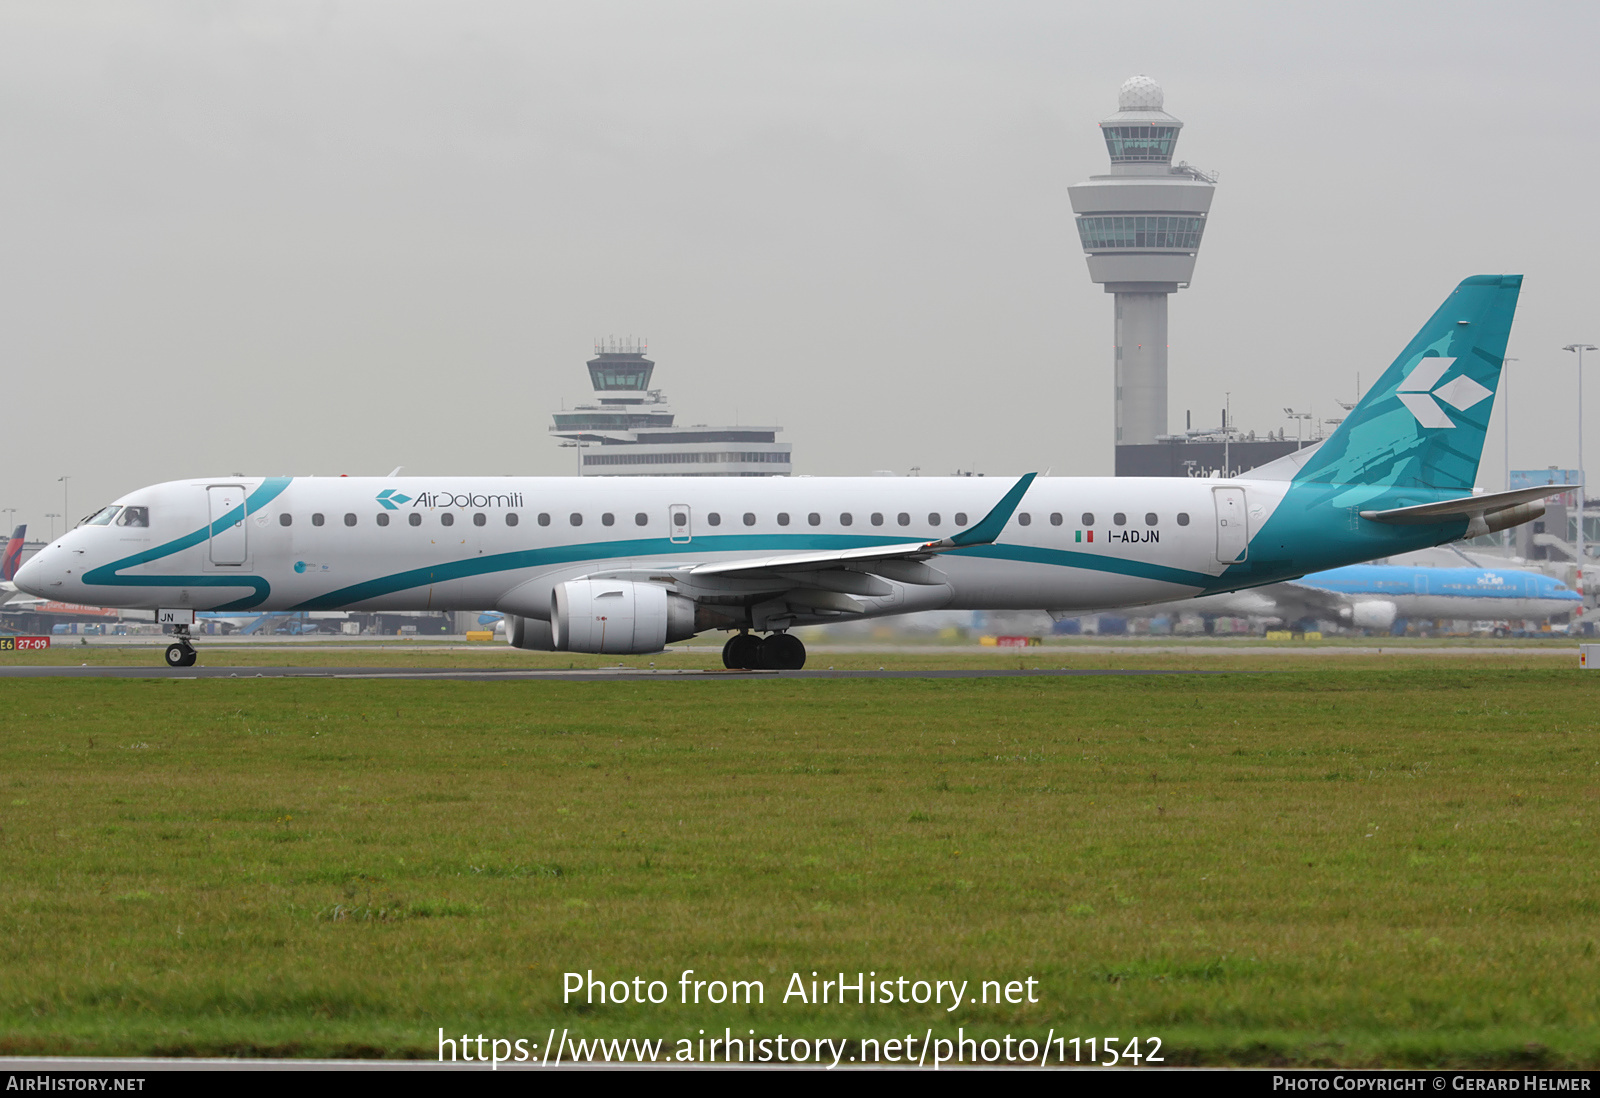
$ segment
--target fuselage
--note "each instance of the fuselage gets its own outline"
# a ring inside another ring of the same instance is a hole
[[[183,607],[198,610],[502,610],[515,591],[515,612],[536,617],[556,584],[581,576],[663,571],[659,579],[690,597],[737,607],[738,585],[709,589],[670,570],[694,563],[930,541],[949,537],[979,521],[1014,482],[1003,478],[314,478],[218,478],[169,482],[129,493],[37,553],[17,576],[20,588],[53,599],[127,608]],[[1440,540],[1437,530],[1377,528],[1350,533],[1347,513],[1329,507],[1326,531],[1307,520],[1281,521],[1266,546],[1260,537],[1292,486],[1286,481],[1207,481],[1159,478],[1041,478],[1034,481],[994,542],[945,552],[933,561],[942,582],[883,580],[888,592],[855,596],[847,616],[874,616],[930,609],[1100,609],[1171,600],[1263,584]],[[838,620],[841,610],[816,607],[793,622]]]

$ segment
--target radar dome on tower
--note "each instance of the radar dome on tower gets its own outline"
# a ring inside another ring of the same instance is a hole
[[[1164,109],[1164,95],[1161,87],[1153,78],[1140,74],[1130,78],[1120,86],[1118,101],[1119,110],[1127,111],[1131,110],[1160,111]]]

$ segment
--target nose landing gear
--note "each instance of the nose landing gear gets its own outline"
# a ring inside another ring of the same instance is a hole
[[[197,653],[190,642],[188,625],[175,625],[173,628],[177,641],[166,648],[165,657],[168,667],[189,667],[194,665],[197,659]]]
[[[731,636],[724,646],[722,655],[725,667],[729,669],[762,670],[798,670],[803,668],[806,660],[805,647],[799,639],[788,633],[774,633],[763,639],[741,631]]]

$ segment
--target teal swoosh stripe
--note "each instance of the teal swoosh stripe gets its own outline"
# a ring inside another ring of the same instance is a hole
[[[834,535],[765,535],[697,536],[691,543],[675,543],[662,538],[585,544],[524,550],[419,568],[347,586],[301,602],[293,610],[333,610],[404,590],[506,571],[592,561],[600,568],[605,562],[640,557],[680,556],[713,552],[792,550],[830,550],[897,544],[905,538]],[[1213,576],[1132,560],[1026,546],[990,545],[953,550],[950,554],[1039,563],[1135,576],[1191,587],[1203,587],[1215,581]]]
[[[997,559],[1044,564],[1137,577],[1191,587],[1204,587],[1215,581],[1214,576],[1126,558],[1100,556],[1082,552],[1029,546],[992,545],[958,550],[959,555],[988,557]]]
[[[260,576],[229,575],[171,576],[125,576],[118,574],[123,570],[149,563],[205,542],[214,528],[225,528],[234,522],[243,520],[246,513],[259,510],[283,492],[293,477],[275,477],[266,479],[243,503],[212,523],[182,537],[89,571],[82,579],[85,584],[118,587],[153,587],[176,586],[201,587],[250,587],[253,594],[213,608],[217,610],[245,610],[259,605],[270,596],[270,584]]]

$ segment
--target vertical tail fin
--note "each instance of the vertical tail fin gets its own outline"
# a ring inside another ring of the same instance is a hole
[[[12,582],[20,565],[25,538],[26,525],[22,524],[15,528],[0,560],[0,582]]]
[[[1520,275],[1474,276],[1462,281],[1338,428],[1294,477],[1295,482],[1371,485],[1470,492],[1475,481],[1522,279]]]

